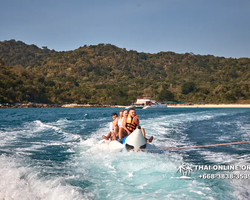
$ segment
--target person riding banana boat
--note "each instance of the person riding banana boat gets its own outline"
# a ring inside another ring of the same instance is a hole
[[[106,140],[112,139],[110,140],[116,140],[118,137],[118,130],[119,132],[118,126],[118,122],[119,118],[117,114],[118,113],[113,113],[112,115],[113,121],[111,122],[110,131],[107,135],[108,136],[103,135],[102,138]]]
[[[124,132],[123,130],[123,136],[122,134],[123,138],[126,134],[129,135],[139,126],[139,122],[138,115],[136,115],[136,112],[134,108],[130,108],[132,109],[129,109],[128,113],[129,113],[127,117],[124,117],[123,122],[123,129],[126,131]],[[142,133],[146,141],[151,143],[153,140],[153,136],[151,136],[148,140],[146,137],[145,129],[143,128],[141,128]],[[119,140],[121,139],[119,134]]]
[[[129,135],[139,126],[139,122],[138,115],[136,115],[136,112],[134,108],[132,108],[127,111],[120,110],[120,117],[115,113],[112,114],[113,121],[111,124],[111,131],[106,135],[108,136],[103,135],[102,138],[106,140],[118,140],[121,142],[123,138],[125,138]],[[152,142],[153,140],[153,136],[151,136],[148,140],[146,137],[145,129],[143,128],[141,128],[143,136],[147,142]]]
[[[123,117],[120,117],[118,121],[119,132],[118,133],[119,138],[118,138],[121,143],[121,139],[126,137],[127,135],[127,133],[123,127],[123,124],[124,118],[128,116],[128,112],[126,109],[125,111],[121,110],[120,113],[121,116],[121,111],[123,111]]]

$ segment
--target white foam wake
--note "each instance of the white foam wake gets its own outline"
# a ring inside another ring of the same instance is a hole
[[[23,167],[18,164],[18,159],[16,158],[7,157],[1,154],[0,159],[0,199],[9,200],[45,200],[67,200],[72,199],[76,200],[85,199],[93,199],[93,193],[84,193],[78,188],[70,185],[65,182],[63,177],[45,178],[39,177],[39,173],[35,171],[31,168]]]

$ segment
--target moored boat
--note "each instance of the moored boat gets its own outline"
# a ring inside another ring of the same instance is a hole
[[[138,97],[136,102],[133,104],[127,107],[124,108],[127,109],[133,108],[138,109],[165,109],[167,108],[167,104],[163,103],[158,103],[157,101],[153,100],[150,99],[150,97],[146,97],[142,96],[143,97]]]
[[[133,105],[129,106],[126,107],[124,108],[129,110],[131,108],[139,109],[143,109],[144,105]]]
[[[153,102],[148,105],[143,107],[143,109],[166,109],[167,108],[167,104],[162,103],[158,103],[158,102],[152,100],[151,102]]]
[[[124,108],[126,109],[134,108],[137,109],[141,109],[150,104],[151,100],[150,97],[149,97],[141,96],[143,97],[138,97],[136,102],[131,105],[127,107]]]

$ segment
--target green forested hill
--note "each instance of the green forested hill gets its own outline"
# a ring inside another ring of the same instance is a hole
[[[103,44],[81,47],[73,51],[59,52],[45,48],[41,49],[34,45],[28,45],[19,41],[11,40],[9,41],[0,42],[0,102],[32,102],[55,103],[84,103],[117,104],[129,104],[138,96],[144,94],[158,100],[168,100],[187,101],[211,103],[231,103],[250,99],[250,58],[244,58],[237,59],[231,58],[217,57],[210,55],[203,56],[190,53],[182,54],[177,54],[173,52],[162,52],[155,54],[143,53],[139,53],[135,51],[130,51],[108,44]]]

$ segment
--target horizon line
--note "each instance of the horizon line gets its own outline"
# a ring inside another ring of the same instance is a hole
[[[137,50],[132,49],[128,49],[124,47],[120,47],[115,45],[115,44],[110,43],[106,43],[90,44],[85,44],[82,46],[77,47],[79,48],[64,50],[58,50],[47,48],[49,47],[45,45],[39,46],[37,44],[29,43],[25,43],[27,42],[20,40],[12,39],[6,40],[8,39],[1,41],[0,42],[8,42],[14,40],[16,42],[21,42],[25,44],[26,45],[34,45],[40,49],[46,49],[53,51],[53,50],[57,52],[61,52],[74,51],[80,48],[84,48],[86,45],[86,47],[102,45],[111,45],[116,47],[120,49],[125,49],[127,51],[134,51],[138,53],[153,54],[158,54],[164,52],[162,53],[167,53],[169,52],[177,54],[188,54],[200,56],[212,56],[221,58],[232,59],[243,59],[245,58],[250,59],[250,57],[231,57],[219,56],[211,54],[201,54],[190,52],[185,52],[179,53],[181,52],[168,51],[150,52],[139,51]]]

